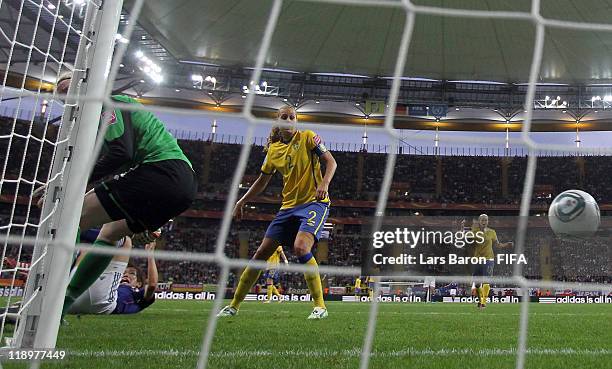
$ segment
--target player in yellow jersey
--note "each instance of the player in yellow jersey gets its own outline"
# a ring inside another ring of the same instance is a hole
[[[267,263],[266,272],[264,273],[264,277],[266,281],[267,300],[263,303],[270,303],[272,298],[273,294],[279,298],[278,303],[282,302],[281,295],[276,286],[279,285],[279,273],[277,269],[282,259],[285,264],[288,264],[288,261],[283,251],[282,245],[278,247],[271,256],[267,259]]]
[[[361,294],[361,290],[362,282],[361,276],[360,276],[355,279],[354,288],[354,292],[355,298],[359,298],[357,297]]]
[[[374,284],[378,281],[378,277],[374,276],[367,276],[365,279],[366,282],[368,287],[368,297],[370,298],[370,302],[373,298],[374,288],[375,287]]]
[[[336,161],[323,144],[321,138],[312,131],[308,130],[301,131],[296,129],[297,113],[292,106],[285,106],[278,110],[277,119],[281,124],[272,128],[267,147],[267,153],[261,169],[261,174],[242,198],[236,203],[233,215],[241,218],[244,205],[264,190],[275,172],[279,172],[283,176],[282,205],[274,220],[270,223],[263,240],[252,259],[262,261],[268,259],[279,245],[293,245],[293,251],[301,263],[311,267],[304,275],[311,295],[314,301],[314,309],[307,319],[317,319],[326,318],[328,314],[323,298],[322,286],[317,263],[311,252],[313,245],[318,241],[329,213],[330,200],[328,196],[328,188],[337,167]],[[255,267],[247,267],[242,274],[231,303],[219,312],[218,316],[232,316],[236,314],[242,301],[257,280],[261,271]],[[325,174],[321,175],[321,162],[326,166]]]
[[[494,229],[488,227],[489,221],[489,217],[485,214],[481,214],[478,219],[478,224],[472,227],[472,232],[483,232],[484,241],[481,243],[476,243],[473,248],[471,256],[478,257],[483,257],[487,260],[486,264],[480,264],[476,265],[472,275],[477,278],[475,282],[479,299],[478,308],[482,309],[486,307],[486,300],[489,295],[490,289],[490,284],[486,282],[486,277],[492,276],[494,264],[494,248],[500,248],[513,247],[513,242],[500,243]]]

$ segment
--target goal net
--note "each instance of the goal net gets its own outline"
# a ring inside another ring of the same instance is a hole
[[[80,120],[98,121],[102,103],[124,110],[146,109],[154,112],[202,116],[201,111],[150,105],[139,107],[110,100],[110,91],[125,49],[113,46],[119,11],[121,1],[0,0],[1,14],[14,14],[14,28],[0,27],[0,45],[9,55],[1,55],[5,67],[0,95],[0,118],[11,124],[0,126],[0,150],[3,168],[0,183],[0,200],[10,205],[11,211],[1,215],[0,231],[3,238],[1,280],[6,282],[0,333],[3,347],[36,346],[36,342],[55,343],[63,293],[57,286],[65,285],[75,231],[80,207],[78,202],[64,199],[82,199],[86,174],[91,166],[93,155],[85,153],[94,145],[97,132],[79,124]],[[540,0],[533,0],[528,12],[453,9],[418,5],[410,1],[303,0],[316,6],[322,3],[343,5],[347,7],[392,8],[400,11],[404,20],[393,68],[394,72],[383,126],[368,128],[387,137],[389,146],[378,194],[373,230],[380,229],[394,175],[399,143],[402,138],[393,125],[400,88],[417,17],[425,15],[449,18],[503,20],[521,20],[535,25],[535,38],[531,56],[530,70],[524,106],[525,116],[520,137],[509,142],[527,147],[530,153],[524,178],[514,253],[524,252],[537,161],[536,150],[543,149],[589,153],[589,148],[536,143],[530,136],[534,99],[541,65],[546,29],[553,28],[612,32],[612,25],[564,22],[545,18],[541,13]],[[255,127],[270,127],[277,122],[256,117],[253,112],[256,93],[246,93],[241,113],[207,112],[212,117],[240,117],[248,121],[248,128],[234,169],[213,252],[184,252],[166,251],[155,253],[159,260],[185,260],[217,264],[217,293],[207,321],[198,355],[198,368],[206,368],[217,325],[217,312],[221,309],[231,269],[249,266],[249,259],[227,257],[225,248],[230,230],[232,212],[251,153]],[[611,286],[594,283],[581,284],[524,279],[521,265],[517,263],[509,276],[491,278],[492,281],[517,286],[526,297],[530,288],[570,288],[610,291]],[[273,0],[250,79],[254,85],[260,85],[270,46],[285,3],[292,1]],[[367,329],[360,353],[360,368],[368,368],[378,316],[379,300],[372,298]],[[524,368],[527,349],[529,299],[522,298],[516,368]],[[65,105],[57,103],[58,98],[51,89],[51,83],[66,69],[74,70],[80,77],[74,79]],[[395,287],[405,291],[419,284],[424,287],[423,275],[406,274],[383,283],[386,289]],[[320,274],[353,277],[362,274],[358,267],[320,266]],[[40,19],[51,20],[52,28],[42,30],[37,19],[26,19],[22,14],[23,7],[34,7]],[[439,276],[436,283],[472,283],[471,277]],[[34,190],[41,186],[47,187],[44,205],[38,211]],[[136,24],[143,1],[137,0],[129,17],[129,25]],[[336,124],[334,130],[362,134],[362,127]],[[294,272],[309,271],[305,266],[289,264],[278,269]],[[507,140],[488,137],[479,140],[498,145],[505,145]],[[469,143],[472,138],[448,137],[449,142]],[[107,58],[114,51],[109,75],[105,75]],[[302,129],[318,129],[316,124],[300,123]],[[374,296],[380,295],[381,283],[374,282]],[[36,162],[34,171],[25,170],[27,162]],[[133,256],[147,256],[143,250],[133,250]],[[130,39],[132,28],[128,27],[122,37]],[[416,133],[414,139],[430,139],[427,135]],[[18,204],[25,205],[25,213],[15,211]],[[62,34],[63,44],[57,45],[57,35]],[[28,76],[40,74],[39,80]]]

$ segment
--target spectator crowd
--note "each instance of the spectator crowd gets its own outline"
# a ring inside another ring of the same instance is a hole
[[[439,210],[430,214],[469,218],[483,211],[483,205],[500,204],[519,204],[527,162],[527,157],[400,155],[396,162],[389,200],[401,203],[454,205],[471,204],[475,210]],[[36,235],[39,210],[28,199],[34,188],[48,180],[58,132],[57,127],[1,120],[0,125],[0,161],[4,175],[0,189],[0,234]],[[374,214],[374,203],[347,203],[360,200],[376,200],[381,187],[387,154],[360,152],[333,152],[339,166],[329,191],[333,207],[330,215],[334,228],[329,232],[327,259],[322,263],[335,266],[360,266],[363,241],[361,222],[347,220],[363,219]],[[213,213],[218,215],[194,215],[178,217],[164,235],[161,249],[192,252],[214,252],[225,199],[242,145],[181,140],[180,145],[193,164],[200,181],[198,198],[192,208]],[[573,240],[561,240],[554,237],[546,227],[529,233],[526,242],[526,255],[530,261],[523,271],[528,278],[542,278],[545,273],[558,280],[594,282],[612,282],[612,258],[605,238],[596,238],[586,243]],[[592,194],[600,204],[612,203],[612,182],[608,179],[612,168],[612,156],[563,157],[538,157],[533,198],[533,204],[548,204],[557,193],[570,188],[582,189]],[[158,261],[162,280],[178,283],[215,283],[220,271],[216,264],[187,261]],[[238,258],[242,240],[248,239],[248,255],[252,255],[264,234],[268,223],[265,219],[233,223],[224,247],[227,256]],[[252,204],[251,213],[273,215],[276,211],[283,178],[276,174],[263,195],[274,200]],[[263,147],[253,145],[241,186],[244,192],[257,176],[265,156]],[[3,250],[6,257],[19,257],[21,261],[31,258],[31,248],[10,244]],[[282,273],[281,283],[292,288],[305,288],[302,276],[296,273]],[[511,228],[498,231],[500,240],[513,240],[516,236]],[[415,216],[414,208],[390,210],[391,215]],[[350,279],[328,276],[328,283],[340,284],[351,283]],[[511,267],[498,267],[495,275],[512,275]],[[230,287],[237,281],[237,269],[230,274]],[[550,255],[542,257],[542,247],[550,248]],[[347,200],[343,205],[335,205],[334,200]],[[440,270],[439,273],[457,273],[451,270]],[[506,215],[516,215],[516,210]],[[23,199],[16,200],[16,193]]]

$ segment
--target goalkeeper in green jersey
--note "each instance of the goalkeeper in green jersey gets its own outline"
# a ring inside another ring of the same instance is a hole
[[[79,226],[80,231],[102,226],[94,247],[112,247],[125,236],[135,236],[133,241],[145,243],[153,241],[160,233],[155,231],[171,219],[189,208],[196,194],[197,182],[192,166],[175,139],[156,116],[144,110],[126,111],[104,107],[98,124],[108,125],[102,149],[89,178],[89,183],[99,183],[85,195]],[[112,260],[112,255],[88,253],[81,261],[68,286],[62,313],[66,313],[75,300],[96,281]],[[59,94],[67,94],[72,75],[68,74],[58,78],[56,89]],[[126,96],[111,96],[114,101],[137,105],[138,101]]]

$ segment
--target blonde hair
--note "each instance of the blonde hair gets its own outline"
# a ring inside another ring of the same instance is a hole
[[[272,128],[268,137],[267,142],[264,148],[264,152],[266,152],[269,148],[269,146],[273,143],[278,142],[281,140],[280,127],[276,126]]]
[[[280,131],[280,127],[278,126],[274,126],[270,132],[267,142],[264,148],[264,152],[268,151],[270,145],[276,142],[282,141],[282,137]],[[297,111],[292,106],[288,105],[281,107],[277,112],[277,119],[279,118],[283,109],[290,109],[290,110],[297,118]]]
[[[73,72],[71,71],[64,71],[66,72],[62,72],[58,77],[53,88],[53,92],[56,93],[57,93],[57,89],[59,84],[63,81],[69,79],[71,79],[73,75]]]
[[[62,72],[57,79],[56,84],[56,85],[63,81],[64,80],[73,78],[72,77],[73,73],[70,71],[64,71],[66,72]]]

